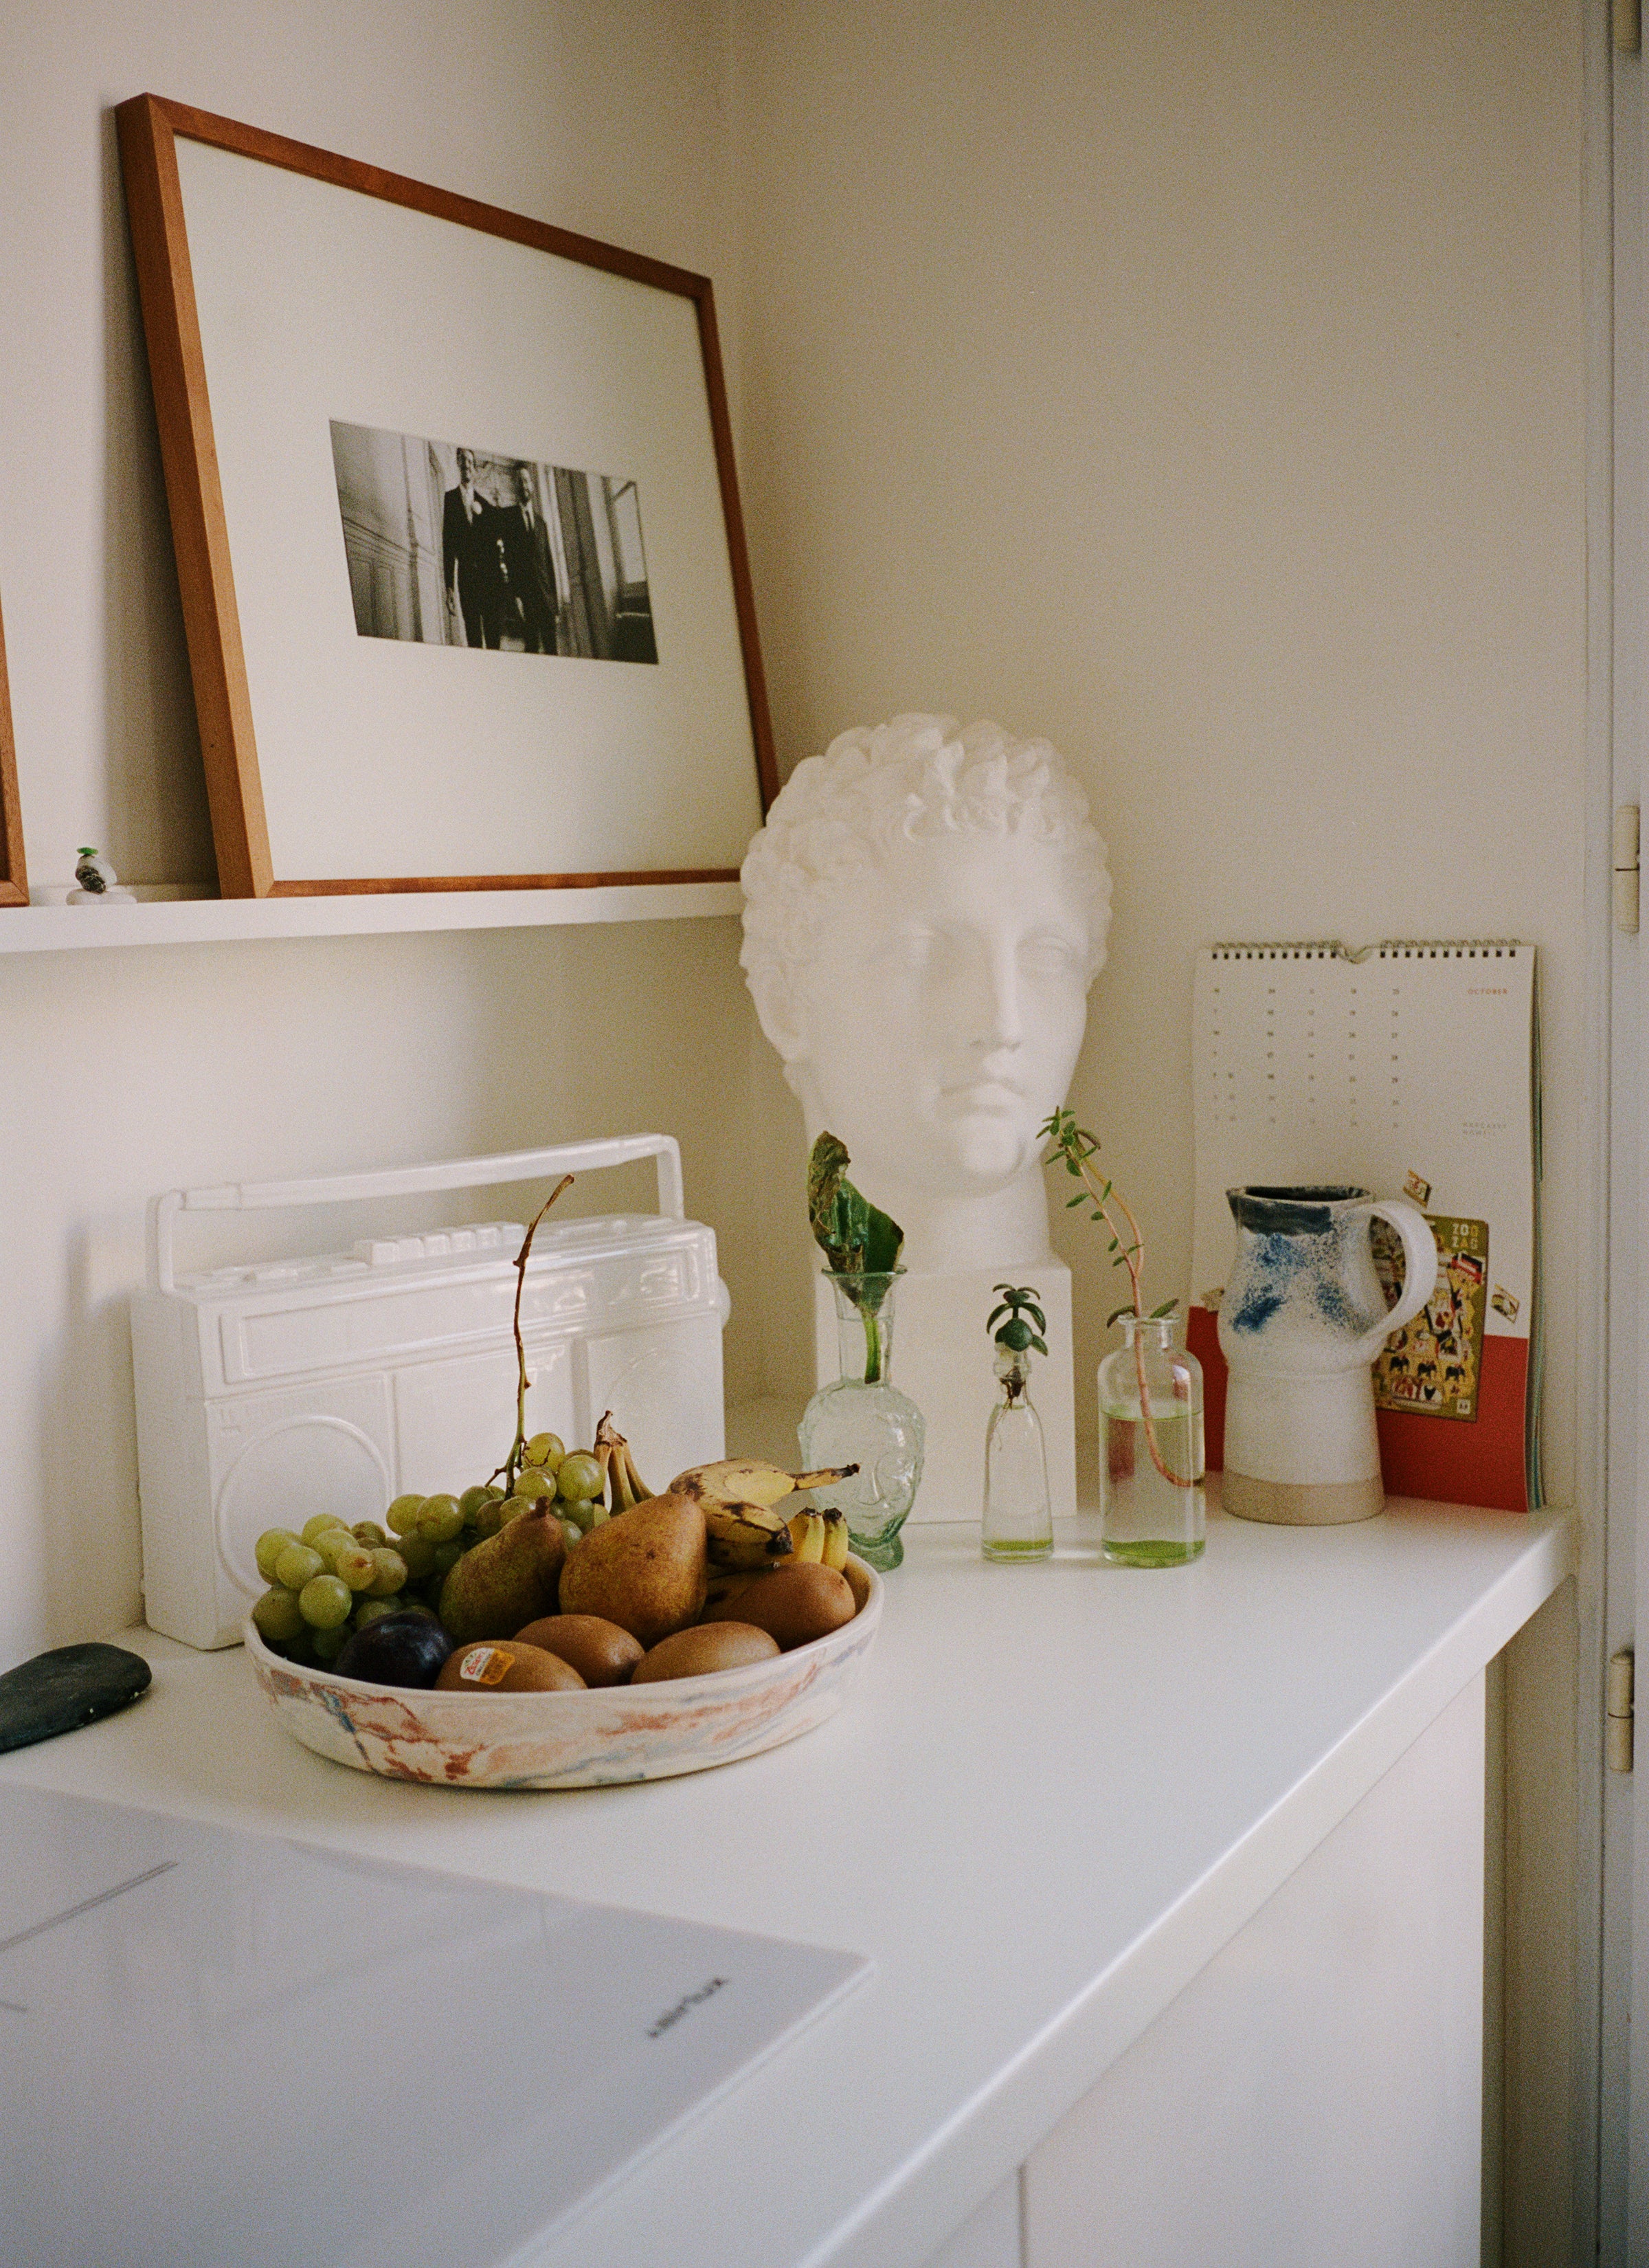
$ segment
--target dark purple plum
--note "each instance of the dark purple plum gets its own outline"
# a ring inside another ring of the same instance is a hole
[[[436,1619],[409,1610],[379,1617],[351,1636],[332,1667],[341,1675],[375,1683],[431,1689],[454,1643]]]

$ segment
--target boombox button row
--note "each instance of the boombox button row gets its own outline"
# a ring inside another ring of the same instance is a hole
[[[350,1255],[324,1256],[311,1259],[234,1264],[176,1279],[178,1289],[187,1293],[225,1292],[236,1286],[266,1287],[358,1276],[373,1268],[416,1262],[493,1255],[507,1249],[512,1258],[525,1232],[519,1223],[490,1223],[470,1228],[395,1239],[357,1240]]]
[[[518,1237],[525,1232],[512,1225],[492,1224],[478,1227],[393,1239],[359,1239],[352,1248],[355,1258],[373,1267],[496,1251],[503,1245],[507,1232]]]

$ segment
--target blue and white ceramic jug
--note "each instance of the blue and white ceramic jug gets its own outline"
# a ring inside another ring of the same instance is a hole
[[[1383,1509],[1384,1498],[1373,1396],[1372,1366],[1390,1333],[1417,1314],[1434,1290],[1438,1253],[1430,1226],[1417,1208],[1350,1186],[1241,1188],[1226,1192],[1237,1227],[1237,1254],[1220,1302],[1218,1336],[1229,1371],[1225,1429],[1223,1504],[1226,1511],[1248,1519],[1292,1524],[1332,1524],[1368,1518]],[[1401,1297],[1388,1311],[1373,1257],[1369,1225],[1375,1217],[1388,1222],[1402,1237],[1406,1270]]]

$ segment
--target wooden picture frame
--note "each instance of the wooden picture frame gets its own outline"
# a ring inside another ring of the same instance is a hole
[[[15,747],[3,625],[0,623],[0,907],[27,906],[29,901],[16,763]]]
[[[231,897],[731,880],[777,785],[710,282],[690,272],[149,93],[115,114],[222,892]]]

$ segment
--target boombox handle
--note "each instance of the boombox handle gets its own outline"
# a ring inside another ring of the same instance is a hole
[[[679,1219],[685,1215],[679,1143],[663,1134],[640,1134],[428,1165],[292,1181],[230,1184],[167,1191],[150,1199],[147,1215],[148,1278],[151,1290],[174,1292],[173,1241],[174,1217],[183,1211],[236,1211],[342,1202],[524,1181],[569,1173],[579,1174],[653,1156],[656,1160],[659,1216]]]

